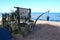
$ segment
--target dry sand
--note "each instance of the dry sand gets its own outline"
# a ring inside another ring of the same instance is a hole
[[[14,36],[15,39],[13,40],[60,40],[60,22],[56,22],[44,21],[37,21],[36,26],[32,33],[29,33],[29,35],[23,38],[23,37],[20,36],[22,35],[16,34]]]

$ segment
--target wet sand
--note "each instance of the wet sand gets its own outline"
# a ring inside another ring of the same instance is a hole
[[[14,37],[15,39],[13,40],[60,40],[60,22],[56,22],[44,21],[37,21],[36,26],[33,31],[34,32],[29,33],[28,36],[24,37],[24,38],[20,36],[22,35],[19,34],[15,34]]]

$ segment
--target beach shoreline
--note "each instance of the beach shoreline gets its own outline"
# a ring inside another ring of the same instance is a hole
[[[60,22],[50,21],[43,21],[39,20],[35,23],[38,24],[48,24],[56,26],[60,26]]]

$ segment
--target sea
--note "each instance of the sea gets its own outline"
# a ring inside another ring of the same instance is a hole
[[[38,20],[39,20],[43,21],[41,20],[46,21],[47,20],[47,16],[49,16],[49,21],[51,21],[60,22],[60,13],[56,13],[52,12],[54,13],[46,13],[39,18]],[[45,12],[32,12],[31,14],[31,18],[32,20],[36,20],[38,17],[39,16],[43,13]],[[0,13],[0,19],[2,17],[2,13]]]
[[[38,20],[48,21],[47,20],[47,16],[49,16],[49,21],[51,21],[60,22],[60,13],[56,13],[52,12],[54,13],[46,13],[39,18]],[[32,20],[36,20],[38,17],[39,16],[43,13],[45,12],[32,12],[31,14],[31,18]]]

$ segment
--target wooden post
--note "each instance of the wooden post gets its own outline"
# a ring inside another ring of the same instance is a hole
[[[13,7],[18,9],[17,10],[16,12],[17,14],[18,25],[19,31],[21,31],[20,22],[20,16],[19,11],[19,7]]]
[[[31,9],[29,7],[29,21],[31,18]]]

